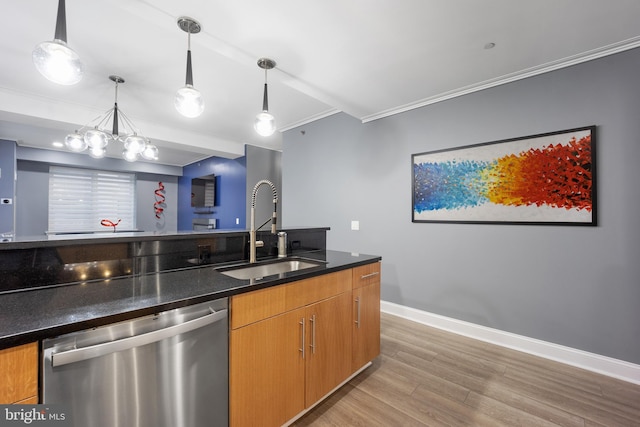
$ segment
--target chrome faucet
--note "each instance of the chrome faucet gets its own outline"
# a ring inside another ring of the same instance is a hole
[[[261,180],[254,186],[252,194],[251,205],[251,214],[250,219],[251,223],[249,232],[250,236],[250,263],[256,263],[256,247],[264,247],[264,241],[256,241],[256,234],[257,230],[255,224],[255,208],[257,191],[261,185],[268,185],[271,187],[273,195],[273,212],[272,217],[263,223],[258,229],[259,229],[270,221],[271,221],[271,233],[276,235],[277,211],[277,204],[278,198],[275,186],[270,180]]]

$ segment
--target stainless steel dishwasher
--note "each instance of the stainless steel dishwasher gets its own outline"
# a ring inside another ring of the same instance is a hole
[[[44,404],[60,403],[69,408],[68,417],[76,427],[113,427],[117,426],[138,427],[181,427],[228,426],[228,300],[224,298],[89,330],[73,333],[43,341],[42,371],[43,375],[42,398]]]

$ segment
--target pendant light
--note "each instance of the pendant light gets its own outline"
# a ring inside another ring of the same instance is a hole
[[[140,135],[138,130],[131,121],[118,106],[118,85],[126,82],[123,78],[112,74],[109,79],[115,83],[115,98],[114,107],[78,130],[68,135],[65,139],[65,145],[70,151],[81,152],[88,149],[90,157],[99,158],[105,157],[107,145],[112,141],[120,141],[124,146],[122,157],[128,161],[135,161],[140,156],[147,160],[158,160],[158,148],[149,142],[148,138]],[[111,128],[107,127],[111,121]]]
[[[37,69],[44,77],[53,82],[64,85],[72,85],[77,83],[82,79],[83,73],[83,65],[79,57],[76,52],[67,46],[65,0],[59,0],[54,41],[46,41],[38,44],[32,53],[33,62]]]
[[[254,124],[254,128],[259,135],[267,137],[273,134],[276,128],[274,117],[268,111],[268,100],[267,77],[267,70],[275,68],[276,62],[268,58],[261,58],[257,61],[257,65],[261,68],[265,70],[265,79],[262,111],[256,117]]]
[[[190,43],[191,34],[198,34],[201,30],[201,25],[195,20],[188,17],[180,17],[177,22],[179,28],[188,33],[187,67],[186,70],[186,82],[185,86],[177,91],[174,104],[177,111],[185,117],[194,118],[200,116],[204,109],[204,101],[199,91],[193,87],[192,65]]]

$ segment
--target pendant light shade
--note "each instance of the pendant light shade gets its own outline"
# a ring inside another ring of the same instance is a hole
[[[254,124],[254,128],[259,135],[264,136],[268,136],[272,135],[275,131],[275,118],[267,110],[257,114]]]
[[[263,98],[263,103],[262,112],[257,114],[254,124],[254,128],[259,135],[267,137],[274,133],[276,128],[274,116],[268,112],[268,97],[267,74],[267,70],[274,68],[277,62],[267,58],[260,58],[257,63],[259,67],[265,70],[265,80]]]
[[[201,27],[199,23],[193,19],[188,17],[180,17],[177,22],[180,29],[188,33],[188,43],[187,58],[186,79],[185,86],[178,90],[176,94],[174,103],[175,107],[179,113],[186,117],[193,118],[200,116],[204,109],[204,101],[199,91],[193,87],[192,62],[191,57],[190,40],[191,34],[196,34],[201,31]]]
[[[76,52],[67,46],[66,25],[65,0],[59,0],[55,33],[53,41],[46,41],[37,45],[32,54],[33,62],[37,69],[44,77],[53,82],[64,85],[72,85],[77,83],[82,79],[84,66]]]
[[[204,101],[199,91],[188,85],[177,91],[174,104],[178,112],[184,116],[190,118],[194,118],[200,116],[204,109]]]

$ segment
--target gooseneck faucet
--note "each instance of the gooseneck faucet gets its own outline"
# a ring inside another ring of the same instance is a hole
[[[256,240],[255,209],[257,190],[263,185],[270,185],[273,195],[273,212],[272,217],[263,223],[258,229],[265,225],[267,222],[271,221],[271,233],[276,235],[277,211],[277,204],[278,200],[277,191],[274,184],[270,181],[265,179],[260,181],[254,186],[252,194],[250,219],[251,223],[250,230],[250,263],[256,263],[256,247],[264,247],[264,242]]]

